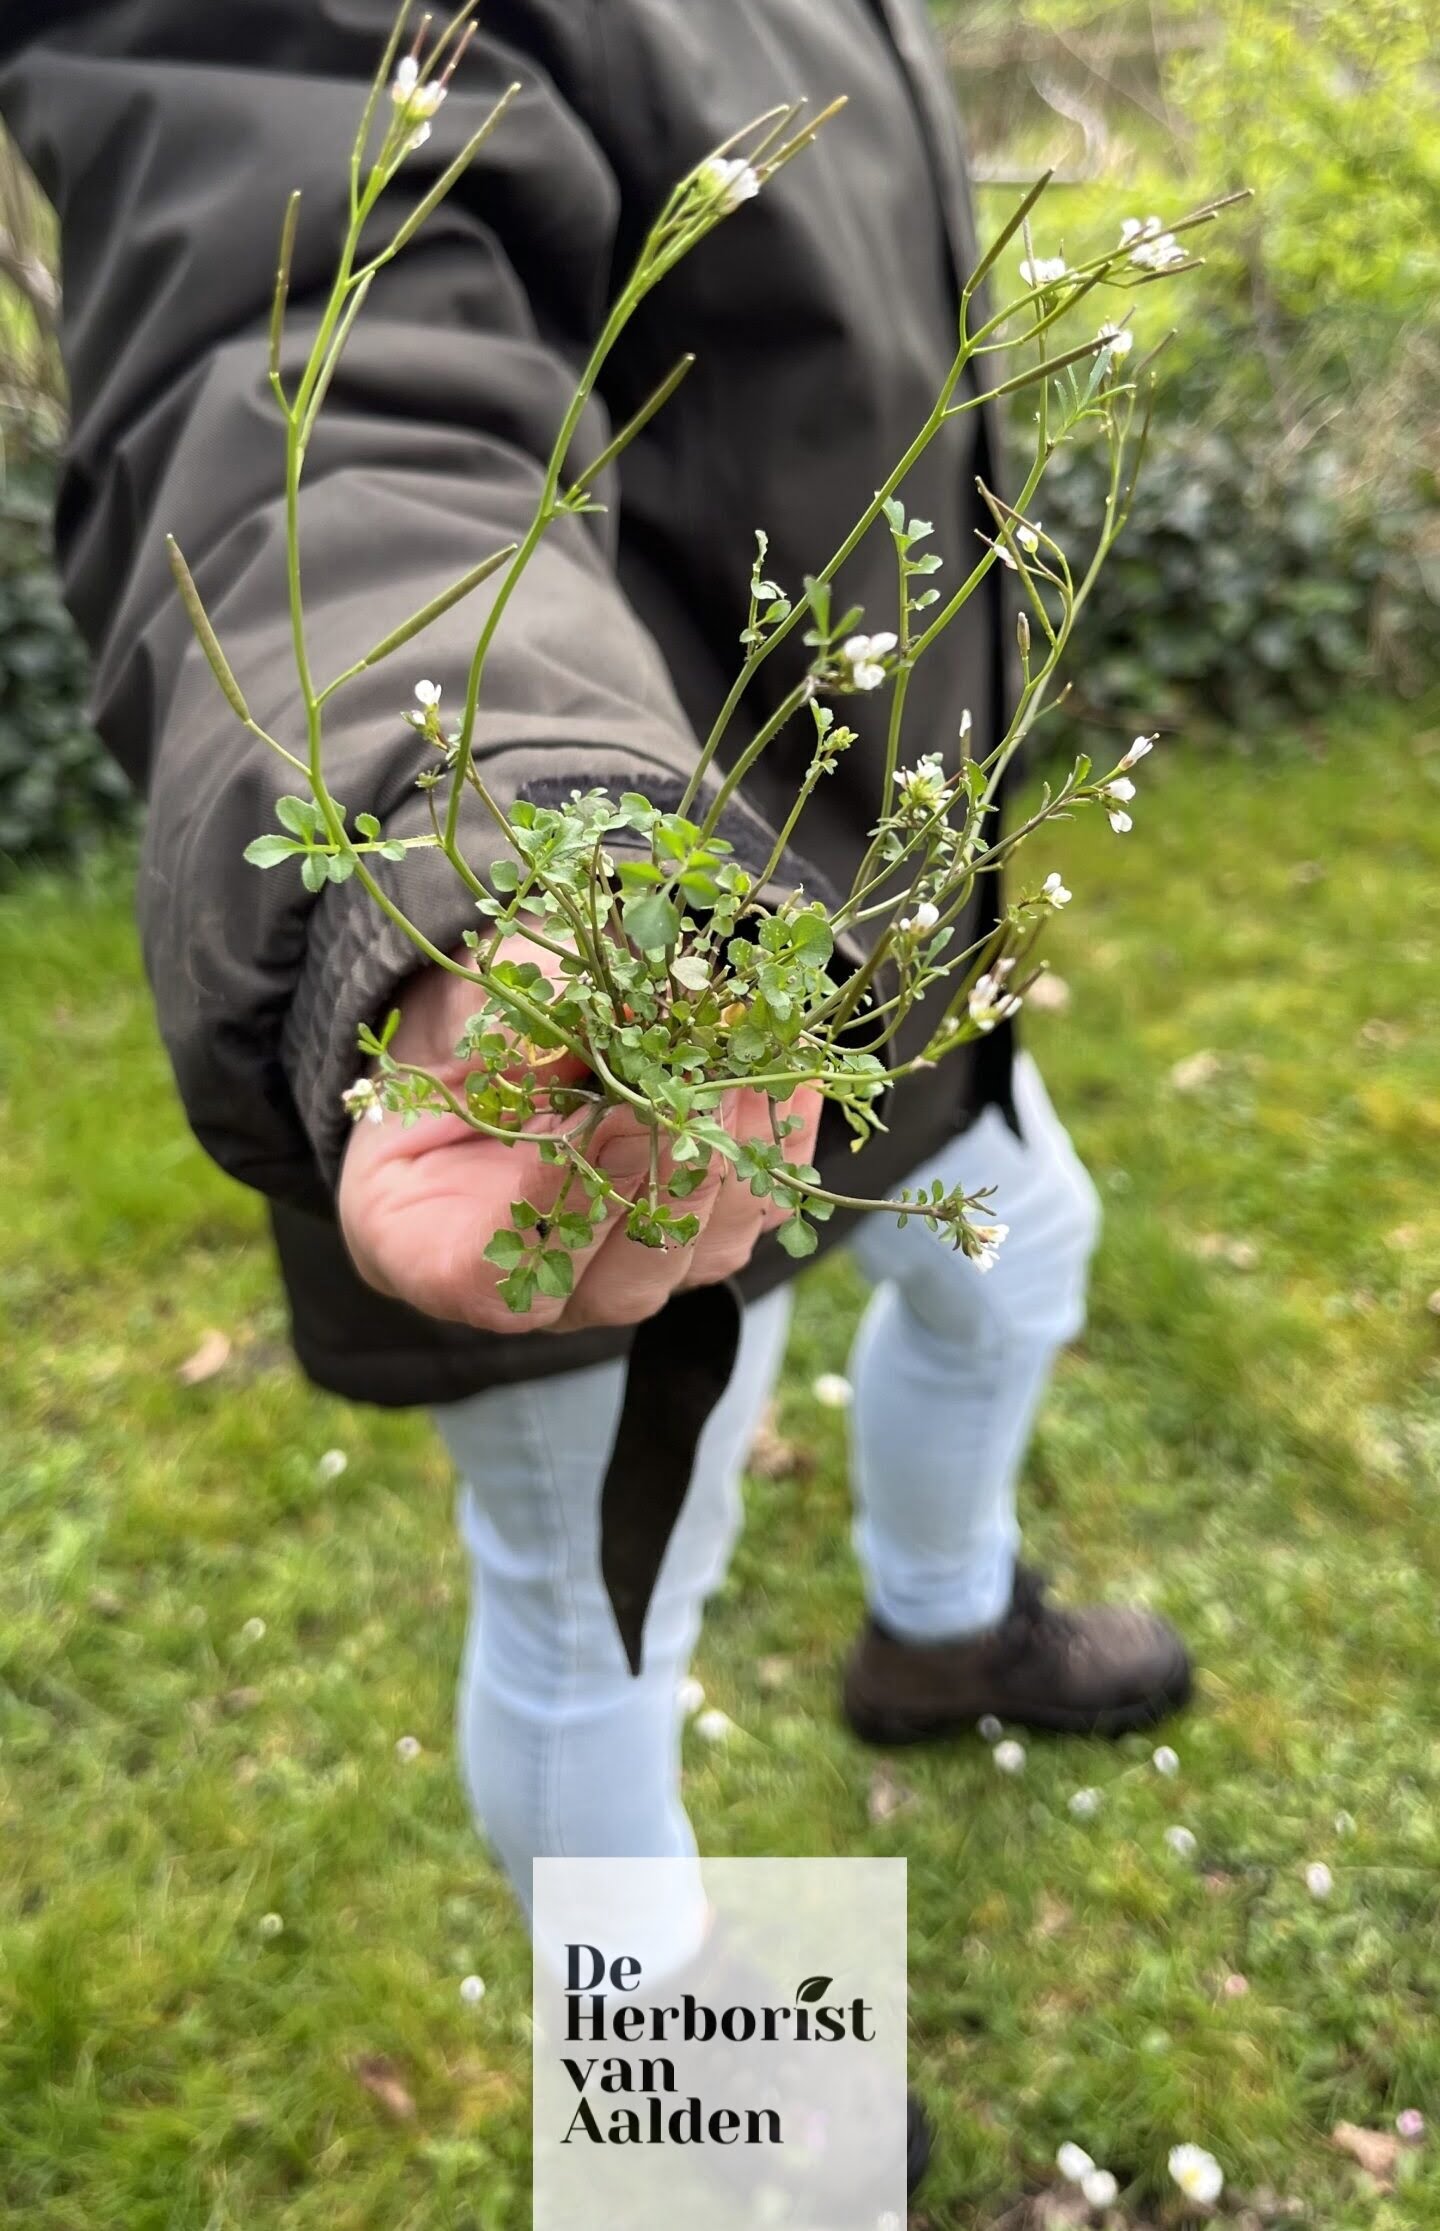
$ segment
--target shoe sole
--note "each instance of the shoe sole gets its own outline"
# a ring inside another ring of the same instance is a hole
[[[1189,1704],[1194,1683],[1188,1666],[1161,1689],[1129,1704],[1109,1707],[1096,1714],[1058,1708],[1034,1710],[1023,1714],[996,1712],[1005,1724],[1035,1732],[1114,1739],[1152,1727]],[[954,1738],[973,1732],[982,1714],[946,1715],[922,1721],[898,1718],[857,1705],[848,1698],[843,1700],[844,1715],[852,1731],[865,1742],[878,1747],[895,1748]]]

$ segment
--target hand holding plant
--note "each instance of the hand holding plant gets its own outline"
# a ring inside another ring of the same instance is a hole
[[[1081,325],[1097,289],[1155,284],[1192,263],[1178,236],[1215,215],[1203,208],[1168,231],[1146,224],[1076,266],[1036,257],[1028,228],[1044,182],[1029,194],[964,287],[954,363],[914,441],[838,548],[800,583],[772,580],[760,531],[736,675],[674,811],[638,793],[576,792],[559,805],[497,801],[475,747],[488,659],[515,589],[550,530],[599,507],[595,486],[686,377],[683,359],[597,457],[577,469],[570,454],[589,399],[632,315],[671,269],[803,151],[829,118],[788,107],[757,120],[683,178],[665,202],[595,344],[553,448],[530,526],[323,684],[312,673],[301,584],[298,499],[308,448],[336,366],[376,272],[404,249],[505,114],[507,95],[379,251],[363,260],[360,242],[387,186],[428,131],[469,37],[470,4],[431,45],[400,54],[403,14],[372,87],[351,154],[350,220],[312,352],[292,389],[281,379],[280,350],[297,204],[287,214],[272,324],[271,383],[285,423],[289,602],[305,737],[297,750],[257,726],[174,545],[176,578],[213,668],[237,716],[301,778],[246,855],[260,868],[301,872],[311,891],[354,878],[432,967],[406,1012],[360,1040],[372,1067],[345,1094],[352,1115],[377,1119],[376,1142],[352,1148],[342,1193],[368,1175],[351,1241],[372,1279],[401,1291],[419,1220],[445,1218],[446,1156],[485,1146],[496,1211],[479,1261],[456,1243],[425,1307],[478,1322],[579,1323],[649,1313],[672,1287],[735,1269],[768,1218],[793,1256],[814,1250],[817,1225],[845,1206],[920,1217],[985,1267],[1003,1235],[976,1193],[907,1194],[879,1203],[826,1186],[811,1157],[820,1101],[836,1105],[860,1146],[880,1127],[889,1088],[1013,1015],[1038,969],[1037,938],[1068,895],[1056,875],[1013,879],[1014,897],[978,941],[969,930],[978,879],[999,874],[1038,830],[1062,814],[1098,806],[1124,831],[1145,737],[1099,778],[1082,758],[1015,830],[996,825],[1003,775],[1046,705],[1076,617],[1128,513],[1148,415],[1124,324]],[[395,653],[487,579],[495,585],[462,687],[423,679],[408,714],[431,832],[395,841],[369,813],[350,820],[325,779],[327,707],[353,678]],[[913,672],[998,564],[1017,577],[1022,688],[1004,737],[982,748],[962,724],[953,749],[907,754],[904,713]],[[1035,455],[1012,504],[982,486],[990,528],[964,581],[942,591],[929,523],[908,513],[905,479],[951,420],[1024,386],[1037,398]],[[788,884],[785,864],[809,802],[856,736],[844,717],[848,698],[888,692],[888,730],[868,843],[847,894],[828,907]],[[1107,449],[1108,489],[1095,558],[1080,579],[1032,513],[1046,468],[1060,445],[1091,428]],[[478,923],[455,953],[434,947],[375,876],[373,861],[437,848],[472,899]],[[804,771],[767,859],[740,865],[727,834],[727,808],[777,735],[807,734]],[[883,616],[842,608],[836,576],[868,534],[888,535],[895,556],[896,608]],[[738,750],[732,735],[763,664],[796,635],[808,654],[799,678]],[[1025,230],[1021,296],[991,315],[979,293],[1006,244]],[[493,822],[495,856],[477,864],[460,847],[460,808],[468,792]],[[920,1052],[899,1056],[896,1033],[923,1001],[930,1024]]]

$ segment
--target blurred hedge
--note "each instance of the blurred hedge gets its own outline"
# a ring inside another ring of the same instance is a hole
[[[997,223],[1035,173],[1054,166],[1060,179],[1035,214],[1038,252],[1079,254],[1115,239],[1124,215],[1170,214],[1244,185],[1255,197],[1200,241],[1205,272],[1126,298],[1144,347],[1179,328],[1159,370],[1155,428],[1132,519],[1076,630],[1073,712],[1117,729],[1210,714],[1244,740],[1320,704],[1347,680],[1406,692],[1421,685],[1440,658],[1440,67],[1429,0],[1109,0],[937,0],[988,216]],[[1045,482],[1043,521],[1082,560],[1091,544],[1100,486],[1096,460],[1072,452]]]
[[[52,215],[23,165],[0,133],[0,516],[0,875],[20,859],[42,853],[71,854],[101,830],[129,817],[135,809],[129,785],[98,742],[85,717],[86,655],[58,594],[49,531],[65,417],[63,380],[55,327],[57,304]]]
[[[101,831],[134,814],[133,791],[116,764],[107,756],[84,715],[88,660],[60,597],[49,542],[55,471],[54,454],[37,445],[27,430],[7,442],[5,482],[0,503],[0,869],[37,854],[73,853]]]

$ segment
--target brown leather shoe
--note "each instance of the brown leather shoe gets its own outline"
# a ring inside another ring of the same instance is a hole
[[[906,1644],[870,1621],[847,1663],[843,1691],[844,1714],[855,1732],[869,1742],[893,1746],[954,1733],[989,1715],[1012,1725],[1065,1733],[1115,1736],[1152,1725],[1188,1701],[1191,1685],[1190,1661],[1178,1635],[1165,1619],[1124,1606],[1065,1611],[1048,1602],[1042,1577],[1019,1566],[1010,1610],[998,1626],[978,1636],[930,1644]]]

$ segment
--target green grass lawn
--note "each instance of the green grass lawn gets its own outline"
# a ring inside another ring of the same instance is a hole
[[[915,2071],[943,2126],[922,2220],[933,2229],[995,2223],[1073,2138],[1121,2178],[1125,2225],[1173,2222],[1165,2155],[1187,2138],[1220,2156],[1241,2221],[1417,2231],[1440,2225],[1440,1288],[1440,703],[1421,708],[1352,707],[1322,742],[1280,741],[1261,759],[1157,753],[1127,841],[1090,816],[1046,852],[1077,892],[1051,951],[1071,998],[1028,1033],[1108,1207],[1090,1331],[1061,1369],[1028,1470],[1030,1546],[1070,1593],[1137,1591],[1182,1623],[1201,1665],[1197,1705],[1173,1732],[1181,1774],[1158,1775],[1147,1744],[1032,1743],[1024,1777],[1005,1779],[978,1740],[896,1759],[877,1805],[876,1764],[836,1723],[835,1666],[860,1611],[846,1528],[842,1419],[809,1393],[817,1372],[842,1368],[859,1288],[843,1264],[805,1282],[781,1424],[818,1462],[807,1479],[752,1483],[748,1534],[704,1640],[699,1673],[743,1734],[686,1756],[701,1839],[715,1852],[909,1854]],[[78,882],[35,878],[0,900],[0,1515],[0,2223],[23,2231],[516,2231],[528,2223],[528,1951],[499,1877],[475,1844],[451,1770],[449,1715],[464,1601],[445,1464],[422,1420],[357,1412],[307,1391],[289,1360],[259,1203],[218,1176],[186,1135],[155,1040],[119,860]],[[1381,2195],[1329,2141],[1337,2121],[1384,2129],[1403,2107],[1426,2109],[1433,2130]],[[225,1366],[196,1386],[176,1375],[212,1328],[231,1343]],[[414,2101],[400,2116],[356,2076],[367,2059]],[[1066,1809],[1082,1784],[1104,1795],[1089,1823]],[[1333,1868],[1328,1902],[1307,1893],[1305,1866]],[[1191,1861],[1166,1848],[1174,1824],[1198,1839]],[[458,1996],[468,1972],[489,1985],[478,2009]]]

